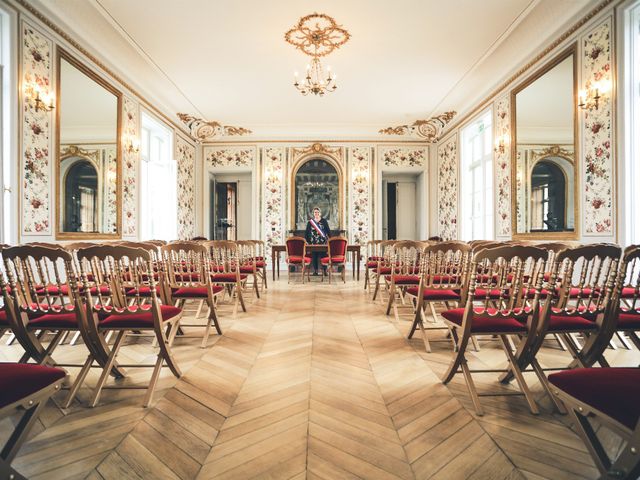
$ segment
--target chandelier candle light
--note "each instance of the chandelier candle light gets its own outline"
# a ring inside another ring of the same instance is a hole
[[[295,27],[286,32],[285,37],[286,41],[312,58],[306,69],[306,77],[299,81],[298,72],[294,73],[294,86],[305,96],[311,93],[318,96],[323,96],[327,93],[331,93],[337,89],[336,74],[331,72],[331,66],[327,67],[326,75],[319,57],[327,55],[348,41],[350,37],[349,32],[337,24],[333,18],[327,15],[315,13],[301,18]]]

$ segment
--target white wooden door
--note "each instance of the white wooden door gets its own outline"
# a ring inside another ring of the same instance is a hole
[[[397,182],[397,189],[396,221],[397,237],[398,240],[416,240],[416,182]]]

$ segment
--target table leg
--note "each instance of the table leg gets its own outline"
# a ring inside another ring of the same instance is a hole
[[[357,280],[359,283],[360,277],[360,270],[361,256],[359,251],[356,253],[357,257]]]
[[[280,251],[278,251],[277,254],[277,274],[278,280],[280,277]]]
[[[276,260],[275,262],[276,257],[276,253],[274,249],[273,248],[271,254],[272,274],[272,278],[275,283],[276,275],[276,269],[275,271],[276,265]]]

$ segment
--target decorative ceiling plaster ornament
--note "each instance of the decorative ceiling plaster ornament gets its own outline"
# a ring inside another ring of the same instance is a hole
[[[206,122],[205,120],[197,118],[191,115],[183,113],[178,113],[177,116],[189,129],[192,136],[201,142],[206,140],[224,136],[240,136],[253,133],[251,130],[241,127],[229,126],[223,125],[216,121],[212,121]]]
[[[393,127],[389,127],[379,130],[379,133],[390,135],[413,135],[424,139],[432,143],[437,142],[444,130],[444,128],[453,118],[457,113],[454,111],[450,111],[426,120],[418,120],[410,125],[404,125]]]
[[[325,14],[314,13],[301,18],[295,27],[285,33],[285,40],[292,45],[306,54],[312,57],[320,57],[328,55],[334,50],[345,44],[350,39],[350,33],[340,25],[331,17]]]
[[[291,149],[292,163],[295,163],[298,159],[311,154],[318,154],[330,156],[338,161],[342,165],[344,165],[343,151],[343,147],[333,147],[317,142],[308,146],[299,148],[294,147]]]

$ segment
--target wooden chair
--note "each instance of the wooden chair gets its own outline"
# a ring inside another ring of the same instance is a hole
[[[421,256],[425,247],[422,242],[412,241],[398,241],[393,246],[388,258],[391,269],[391,273],[383,276],[389,295],[386,310],[388,316],[393,308],[395,320],[399,320],[397,302],[401,300],[404,305],[405,301],[404,295],[407,288],[413,286],[418,286],[420,282],[420,264]]]
[[[12,363],[0,363],[0,420],[20,413],[20,419],[5,444],[0,451],[0,479],[26,479],[21,475],[11,468],[11,464],[35,423],[44,406],[50,397],[60,389],[66,374],[62,369],[30,364]]]
[[[346,264],[347,240],[343,237],[332,237],[328,239],[327,256],[321,258],[321,264],[327,267],[330,285],[331,283],[333,267],[342,267],[341,278],[342,276],[343,283],[346,283]]]
[[[374,301],[376,300],[385,276],[392,273],[392,262],[391,258],[393,255],[393,248],[397,241],[395,240],[386,240],[380,242],[379,246],[381,257],[378,261],[377,266],[371,269],[370,269],[374,276],[375,280],[374,287],[374,291],[372,299]]]
[[[518,369],[522,371],[531,367],[559,412],[564,413],[564,409],[552,392],[544,371],[558,367],[542,367],[536,357],[548,335],[560,335],[573,360],[559,368],[591,367],[597,360],[602,366],[609,366],[602,356],[593,355],[599,350],[600,341],[596,341],[599,335],[610,330],[611,316],[607,315],[617,273],[617,268],[621,253],[620,246],[608,244],[593,244],[563,250],[558,253],[545,293],[546,299],[539,314],[539,320],[530,342],[521,342],[518,348],[517,357]],[[570,334],[580,334],[586,339],[590,338],[582,348]],[[515,373],[509,371],[500,379],[504,382],[509,382]]]
[[[600,479],[636,479],[640,477],[640,368],[580,368],[550,374],[548,379],[554,394],[567,406],[572,417],[577,432],[585,444],[601,475]],[[616,434],[626,443],[616,458],[609,457],[601,440],[602,430],[597,435],[593,424],[597,424]]]
[[[182,374],[171,350],[171,344],[177,332],[182,312],[180,308],[169,305],[162,305],[157,293],[151,254],[144,249],[113,245],[104,245],[79,250],[77,254],[80,261],[91,266],[91,274],[97,280],[110,286],[109,303],[97,303],[93,300],[90,289],[86,284],[82,295],[78,294],[76,301],[82,314],[82,326],[93,343],[103,342],[105,334],[113,331],[116,336],[90,402],[91,406],[97,406],[103,388],[142,388],[147,390],[144,402],[145,408],[151,403],[161,368],[166,365],[178,379]],[[154,368],[148,386],[127,386],[105,385],[113,367],[118,365],[116,359],[126,337],[134,332],[153,333],[158,343],[158,350],[155,364],[147,365],[140,364],[120,365],[132,368]],[[83,379],[94,360],[91,351],[81,375]],[[82,278],[84,283],[90,272],[82,271]],[[140,293],[144,288],[149,288],[149,297]]]
[[[207,323],[203,325],[199,324],[186,324],[181,321],[180,327],[205,327],[201,347],[206,348],[212,324],[220,336],[222,333],[216,313],[217,298],[224,292],[224,287],[211,284],[210,262],[206,246],[192,242],[173,242],[161,247],[161,251],[167,282],[171,297],[171,304],[183,309],[186,302],[195,300],[199,303],[196,315],[197,319],[203,303],[207,303],[208,309]]]
[[[421,266],[420,285],[407,288],[407,293],[410,297],[415,298],[415,308],[413,324],[407,338],[412,338],[417,328],[420,329],[427,353],[431,351],[430,344],[425,331],[436,329],[447,329],[447,327],[425,327],[425,320],[426,307],[430,309],[433,324],[437,322],[438,318],[434,303],[444,303],[448,310],[462,301],[462,290],[466,283],[467,272],[469,265],[471,248],[466,242],[452,241],[430,244],[424,251]]]
[[[307,274],[307,279],[310,280],[309,272],[310,274],[309,266],[311,262],[311,258],[306,255],[306,240],[302,237],[288,237],[285,243],[286,247],[286,262],[288,266],[288,283],[290,283],[291,277],[291,269],[301,268],[302,283],[304,284],[305,278],[305,271]]]
[[[365,274],[364,289],[369,290],[372,278],[372,272],[374,268],[378,267],[379,264],[383,259],[380,246],[383,240],[371,240],[366,243],[367,255],[367,259],[365,265]]]
[[[522,342],[528,342],[537,325],[539,294],[542,287],[544,268],[547,252],[535,247],[513,246],[502,246],[481,250],[472,256],[469,279],[462,293],[464,300],[464,307],[446,311],[441,314],[450,329],[458,347],[443,378],[445,384],[451,381],[456,374],[463,373],[470,396],[477,414],[484,415],[472,377],[472,373],[504,372],[504,369],[493,369],[471,370],[467,364],[466,349],[472,336],[485,335],[497,335],[506,356],[509,370],[513,373],[532,413],[537,414],[539,410],[525,380],[517,361],[517,357],[508,337],[512,335],[520,336]],[[534,290],[533,298],[528,299],[525,293]],[[490,293],[497,292],[497,298]]]
[[[242,308],[243,312],[247,311],[243,295],[243,291],[247,280],[247,275],[240,272],[241,261],[239,249],[235,241],[216,240],[203,243],[208,249],[210,265],[211,279],[212,283],[223,286],[228,294],[233,304],[233,317],[237,317],[238,305]]]
[[[251,240],[235,241],[238,249],[239,272],[248,276],[248,279],[245,285],[249,291],[249,285],[255,294],[256,298],[260,298],[260,294],[264,287],[261,274],[261,269],[258,268],[258,261],[256,260],[255,247],[255,243]]]
[[[268,288],[267,262],[265,254],[266,250],[265,242],[260,240],[251,240],[254,246],[254,256],[253,258],[255,261],[261,281],[261,287],[263,286],[266,291]]]

